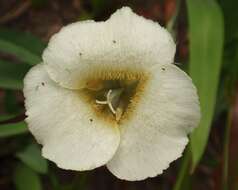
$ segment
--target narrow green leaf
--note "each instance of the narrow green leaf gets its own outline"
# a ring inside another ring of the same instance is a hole
[[[28,33],[21,32],[10,30],[4,28],[0,28],[0,51],[2,52],[11,54],[15,56],[20,60],[26,63],[33,65],[38,63],[41,62],[41,56],[42,52],[45,47],[45,44],[40,41],[39,39],[32,35]]]
[[[44,43],[38,38],[30,33],[13,30],[12,29],[10,30],[6,28],[2,27],[0,27],[0,39],[4,39],[5,40],[19,45],[30,51],[34,54],[40,57],[43,51],[46,46],[46,44]]]
[[[12,136],[26,133],[28,132],[28,129],[25,122],[21,121],[23,122],[16,123],[6,124],[0,125],[0,138]]]
[[[224,58],[223,67],[223,75],[222,82],[225,82],[226,86],[226,91],[228,91],[228,95],[231,97],[235,95],[235,91],[238,79],[238,25],[237,23],[238,13],[237,9],[238,5],[238,1],[236,0],[221,0],[221,5],[224,13],[225,29],[225,35],[226,39],[225,44]]]
[[[14,175],[14,176],[13,180],[17,190],[42,190],[42,187],[39,175],[28,167],[26,165],[22,164],[18,164],[15,170]]]
[[[228,104],[226,111],[228,112],[227,117],[227,124],[225,128],[224,138],[223,157],[223,178],[222,185],[223,189],[238,189],[238,162],[237,164],[238,156],[237,151],[233,151],[237,149],[236,144],[236,135],[232,135],[237,132],[237,120],[236,111],[237,103],[236,98],[237,100],[238,64],[238,25],[237,23],[238,13],[237,9],[238,5],[238,0],[220,0],[224,15],[225,27],[225,52],[224,52],[222,80],[224,86],[222,89],[224,94],[226,94],[226,100],[224,97],[222,101]],[[222,102],[220,100],[220,105]]]
[[[190,159],[191,155],[189,151],[189,145],[186,149],[181,161],[181,165],[179,169],[179,172],[177,176],[176,182],[173,188],[173,190],[181,190],[190,189],[186,187],[188,183],[188,180],[189,182],[191,180],[191,176],[189,174],[189,169]]]
[[[32,144],[28,146],[27,145],[26,149],[21,152],[17,153],[17,157],[24,163],[28,166],[35,171],[40,173],[43,174],[47,173],[48,167],[46,159],[44,159],[41,155],[40,147],[35,144]]]
[[[21,45],[15,44],[14,43],[1,39],[0,40],[0,50],[5,53],[9,53],[17,57],[22,61],[28,63],[32,65],[39,63],[41,60],[39,56],[35,55],[31,52],[23,47],[19,46]]]
[[[48,2],[49,4],[49,1],[47,0],[31,0],[32,4],[33,7],[36,8],[41,8],[47,5]]]
[[[219,76],[222,60],[223,38],[224,34],[223,17],[219,5],[213,0],[187,0],[187,4],[188,10],[190,37],[190,73],[193,80],[198,89],[198,92],[200,99],[202,115],[201,121],[199,126],[194,132],[191,136],[192,165],[192,168],[195,168],[202,156],[208,139],[211,124],[213,116],[216,99],[216,94],[219,80]]]
[[[7,115],[0,115],[0,122],[4,121],[5,120],[11,119],[14,115],[9,115],[11,114]]]
[[[102,14],[103,10],[105,10],[105,7],[109,7],[113,6],[110,4],[113,4],[113,2],[105,0],[91,0],[91,2],[93,10],[93,14],[95,14],[92,16],[96,16],[96,17],[101,14]]]
[[[93,17],[92,13],[86,11],[82,11],[79,18],[79,21],[90,20],[94,19],[93,18]]]
[[[9,62],[1,60],[0,61],[0,88],[12,89],[16,90],[17,89],[22,89],[23,87],[23,79],[25,75],[30,68],[30,66],[26,64],[16,64]]]
[[[19,100],[18,102],[17,97],[15,91],[16,90],[5,90],[3,101],[4,103],[4,109],[7,113],[12,114],[17,114],[21,112],[20,110],[22,109],[19,105]]]
[[[220,0],[222,8],[224,13],[225,27],[225,33],[226,41],[229,42],[230,42],[236,38],[237,40],[238,38],[238,25],[237,23],[238,13],[237,9],[238,5],[238,1],[236,0]]]

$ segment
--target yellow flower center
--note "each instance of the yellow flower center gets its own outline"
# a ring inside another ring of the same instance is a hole
[[[141,97],[147,78],[145,74],[141,72],[136,72],[120,71],[112,72],[114,71],[109,72],[107,71],[105,75],[94,75],[94,77],[87,79],[86,82],[85,87],[83,91],[95,114],[101,118],[106,119],[107,121],[119,123],[123,120],[128,119],[129,115],[131,115],[137,104],[140,96]]]

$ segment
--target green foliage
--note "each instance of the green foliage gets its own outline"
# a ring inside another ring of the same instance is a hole
[[[10,119],[14,117],[13,115],[1,115],[0,118],[0,122],[2,122]]]
[[[103,11],[104,9],[105,11],[105,7],[107,7],[111,5],[111,1],[103,0],[91,0],[93,11],[93,13],[94,17],[101,14]]]
[[[20,108],[19,103],[18,101],[14,90],[5,90],[4,105],[4,106],[6,113],[13,114],[17,114],[21,112],[22,108]]]
[[[47,162],[41,155],[40,147],[35,144],[30,144],[21,152],[17,153],[17,156],[22,162],[35,171],[42,174],[46,174],[48,170],[48,167]]]
[[[4,124],[0,125],[0,138],[7,137],[9,137],[15,135],[23,134],[28,132],[28,129],[25,122],[23,120],[22,122],[14,123]]]
[[[238,1],[236,0],[221,0],[221,5],[224,13],[225,23],[225,32],[226,40],[228,43],[234,40],[234,39],[238,39],[238,25],[237,23],[238,13],[237,9],[238,5]]]
[[[238,80],[238,25],[237,23],[238,13],[237,9],[238,5],[238,1],[234,0],[224,0],[220,2],[224,13],[225,23],[225,34],[226,38],[224,56],[223,74],[222,77],[223,81],[225,81],[225,84],[229,93],[228,96],[233,96],[234,91],[233,91],[236,84]]]
[[[14,175],[14,179],[13,177],[14,183],[15,185],[17,190],[42,190],[42,187],[39,175],[31,169],[25,165],[23,164],[18,164],[15,170]]]
[[[238,14],[237,8],[238,4],[238,0],[186,0],[187,4],[189,25],[190,57],[189,71],[197,88],[200,99],[202,112],[202,119],[200,125],[191,136],[191,143],[187,148],[185,153],[182,159],[177,179],[174,190],[185,189],[191,189],[192,183],[196,180],[196,176],[191,174],[190,162],[192,158],[192,170],[196,167],[202,156],[207,143],[213,118],[230,109],[233,105],[226,102],[235,91],[238,79],[238,26],[237,22]],[[58,170],[49,169],[47,161],[41,155],[40,147],[32,143],[33,139],[30,135],[24,135],[29,132],[25,122],[21,121],[16,123],[8,123],[0,124],[0,139],[3,143],[0,145],[7,145],[7,156],[15,156],[11,166],[18,162],[14,171],[13,181],[17,190],[42,190],[42,185],[40,177],[41,174],[47,175],[47,184],[50,188],[60,190],[74,190],[85,189],[87,181],[87,174],[83,173],[75,173],[74,178],[70,180],[63,178],[63,181],[58,175]],[[42,61],[41,57],[45,44],[31,34],[7,29],[0,27],[0,54],[6,55],[17,59],[18,64],[11,61],[0,60],[0,86],[3,90],[3,110],[9,114],[17,114],[23,111],[23,106],[19,106],[19,101],[14,90],[22,90],[23,86],[23,79],[28,70],[34,65]],[[101,18],[108,13],[116,8],[111,1],[101,0],[93,0],[89,3],[92,7],[80,10],[80,15],[79,20],[85,20],[95,18]],[[225,167],[223,178],[226,187],[229,176],[228,175],[228,162],[229,128],[224,129],[226,138],[221,144],[224,144],[224,156],[223,163]],[[177,9],[174,15],[168,25],[169,29],[176,33],[174,26],[179,19],[176,18],[180,16]],[[34,8],[42,8],[50,1],[46,0],[31,0]],[[217,167],[219,161],[216,162],[209,157],[206,161],[206,167]],[[13,118],[12,115],[0,116],[0,121]],[[218,85],[220,75],[219,100],[217,97]],[[23,137],[4,139],[2,138],[14,137],[23,134]],[[13,142],[8,148],[8,140],[12,140]],[[178,6],[181,0],[177,0]],[[224,14],[224,26],[222,10]],[[217,101],[217,106],[215,111],[215,105]],[[224,33],[224,27],[225,25],[225,36]],[[223,46],[224,48],[224,57],[223,54]],[[18,150],[23,147],[22,151]],[[136,11],[140,12],[140,8]],[[221,65],[223,57],[223,65]],[[222,71],[220,76],[221,67]],[[219,6],[218,1],[222,9]]]
[[[178,176],[176,180],[176,182],[173,188],[173,190],[180,190],[191,189],[186,187],[190,186],[189,185],[189,181],[191,180],[191,176],[187,174],[189,173],[189,167],[190,153],[188,147],[185,151],[185,153],[182,158],[181,163],[181,167],[180,165]]]
[[[233,127],[235,128],[236,126],[235,122],[232,122],[233,118],[233,113],[236,108],[235,99],[237,95],[238,73],[238,24],[237,26],[238,10],[237,12],[238,1],[234,0],[222,0],[221,5],[224,13],[225,23],[225,37],[226,37],[223,63],[222,84],[220,84],[224,86],[223,90],[225,95],[224,101],[230,106],[227,109],[228,114],[227,115],[227,122],[226,127],[224,132],[223,151],[223,168],[222,185],[224,190],[229,189],[237,189],[237,178],[238,174],[237,165],[231,160],[236,160],[238,157],[238,155],[234,153],[232,154],[230,153],[234,152],[233,147],[230,147],[231,142],[234,137],[231,133],[234,133],[235,129],[232,129]],[[235,115],[234,118],[235,121]],[[232,167],[229,166],[232,165]]]
[[[48,0],[31,0],[32,4],[33,7],[38,8],[44,7],[46,4],[47,6]]]
[[[191,136],[192,167],[195,168],[202,156],[207,142],[213,117],[216,98],[217,89],[219,80],[219,75],[221,67],[222,60],[223,40],[223,32],[224,28],[223,23],[223,18],[221,10],[218,4],[213,0],[203,0],[199,1],[195,0],[187,0],[188,13],[189,21],[189,26],[190,34],[189,32],[190,46],[190,74],[195,84],[198,89],[198,93],[200,98],[202,117],[199,127],[195,130]]]
[[[45,43],[44,45],[39,39],[28,33],[24,33],[6,29],[4,28],[0,28],[0,51],[6,53],[8,53],[15,56],[20,60],[31,65],[37,64],[37,63],[41,62],[41,56],[42,52],[45,47]]]
[[[25,64],[17,64],[6,61],[0,60],[0,88],[4,88],[11,89],[19,90],[23,88],[23,79],[28,70],[29,70],[30,66]]]
[[[94,19],[93,18],[93,15],[86,11],[82,11],[79,18],[79,21],[90,20]]]

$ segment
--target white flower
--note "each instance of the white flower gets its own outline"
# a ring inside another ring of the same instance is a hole
[[[44,157],[55,162],[61,168],[80,171],[93,169],[105,165],[116,176],[121,179],[132,180],[140,180],[160,174],[168,167],[171,162],[180,157],[188,141],[187,135],[197,126],[200,118],[200,111],[198,97],[194,86],[190,78],[182,71],[173,64],[175,51],[175,45],[170,35],[166,30],[156,23],[134,14],[130,8],[125,7],[115,12],[106,22],[98,22],[90,21],[74,23],[65,27],[58,33],[53,36],[43,55],[43,63],[33,67],[26,76],[24,82],[24,91],[27,121],[30,130],[39,143],[43,145],[42,153]]]

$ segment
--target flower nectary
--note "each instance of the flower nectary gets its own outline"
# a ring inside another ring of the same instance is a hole
[[[120,123],[121,120],[124,120],[129,118],[132,113],[133,115],[133,110],[136,109],[136,104],[138,103],[140,96],[142,96],[148,76],[147,72],[113,71],[108,70],[100,73],[102,75],[94,75],[94,77],[86,79],[85,85],[82,91],[84,96],[83,98],[90,104],[92,109],[95,113],[95,115],[102,119],[112,122]]]

